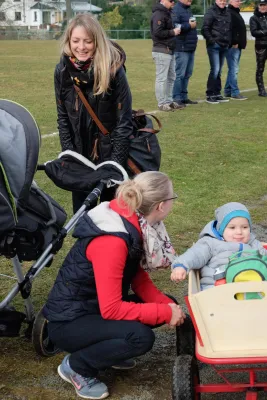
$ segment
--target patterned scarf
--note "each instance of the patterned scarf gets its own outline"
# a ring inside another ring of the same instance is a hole
[[[138,219],[142,234],[144,252],[141,261],[141,265],[143,269],[149,272],[154,271],[161,268],[165,268],[169,267],[176,257],[176,253],[172,245],[169,237],[163,222],[155,223],[152,227],[146,220],[143,215],[137,212]]]
[[[92,57],[85,61],[80,61],[74,57],[70,57],[66,55],[64,55],[64,62],[66,65],[67,69],[74,84],[78,86],[82,89],[93,85],[94,80],[93,79],[93,61],[92,63],[93,58]]]
[[[87,72],[92,62],[93,58],[93,57],[88,58],[86,61],[81,61],[74,57],[69,57],[70,60],[76,69],[80,71]]]

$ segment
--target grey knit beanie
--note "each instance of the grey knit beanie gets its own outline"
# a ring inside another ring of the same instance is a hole
[[[216,228],[220,235],[223,236],[223,233],[226,227],[231,220],[236,217],[243,217],[247,219],[249,223],[251,230],[251,218],[248,210],[243,204],[235,202],[230,202],[220,207],[215,210],[215,218],[217,222]]]

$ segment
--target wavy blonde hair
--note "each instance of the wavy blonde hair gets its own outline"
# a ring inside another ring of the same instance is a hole
[[[120,206],[128,209],[131,215],[137,210],[145,216],[149,215],[153,208],[153,206],[162,201],[170,195],[170,187],[172,183],[168,176],[161,172],[153,171],[149,171],[138,174],[133,180],[129,180],[120,185],[116,193],[116,197]]]
[[[89,36],[93,41],[95,45],[94,61],[94,88],[93,86],[94,95],[100,95],[108,90],[111,78],[114,77],[117,69],[121,64],[121,55],[118,49],[113,46],[111,41],[107,37],[102,27],[92,14],[88,13],[86,14],[78,14],[70,21],[65,31],[61,40],[61,55],[73,56],[71,51],[70,42],[73,30],[75,28],[79,26],[84,28]]]

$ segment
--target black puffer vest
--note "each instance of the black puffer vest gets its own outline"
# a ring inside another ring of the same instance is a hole
[[[100,314],[95,281],[92,263],[87,260],[86,255],[86,249],[89,243],[96,237],[106,235],[113,235],[122,238],[126,242],[128,249],[128,255],[124,271],[122,283],[122,293],[123,299],[128,293],[131,282],[136,273],[142,255],[141,240],[140,235],[136,228],[128,221],[125,218],[121,217],[128,234],[123,232],[113,233],[100,230],[93,222],[89,216],[85,214],[78,223],[75,231],[82,232],[82,236],[72,247],[60,269],[54,285],[50,293],[46,304],[43,309],[43,313],[46,319],[51,322],[56,322],[71,321],[80,317],[86,314]]]

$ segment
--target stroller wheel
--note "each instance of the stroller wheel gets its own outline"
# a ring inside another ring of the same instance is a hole
[[[173,370],[172,398],[172,400],[201,400],[201,394],[195,391],[195,386],[200,383],[199,373],[197,363],[195,357],[188,355],[181,355],[176,358]]]
[[[53,344],[48,335],[47,321],[43,315],[41,309],[37,315],[36,315],[33,326],[32,333],[32,342],[34,347],[37,354],[42,356],[45,357],[51,357],[62,351],[59,349]]]
[[[187,313],[184,323],[176,328],[176,342],[177,356],[185,354],[193,356],[195,355],[195,332],[193,324],[191,319],[189,315]]]

